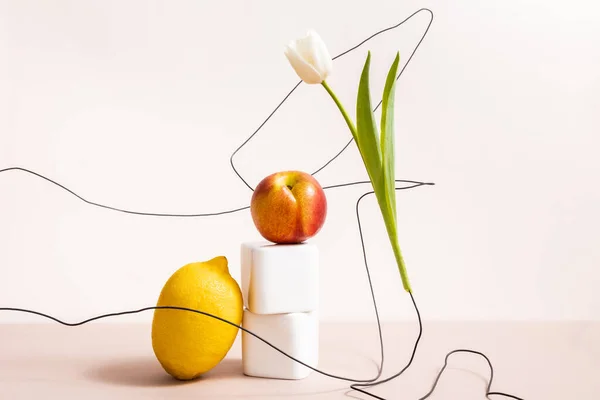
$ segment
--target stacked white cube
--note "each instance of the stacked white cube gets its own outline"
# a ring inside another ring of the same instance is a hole
[[[284,352],[310,366],[316,367],[318,363],[319,325],[318,327],[319,259],[317,246],[309,243],[295,244],[274,244],[266,242],[244,243],[241,250],[242,290],[245,307],[242,326],[269,342]],[[310,375],[311,369],[285,356],[250,334],[242,332],[242,353],[244,374],[257,377],[288,379],[302,379]]]

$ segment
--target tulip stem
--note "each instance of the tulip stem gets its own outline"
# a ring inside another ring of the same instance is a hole
[[[352,120],[347,113],[340,101],[332,90],[324,79],[321,84],[329,94],[337,106],[344,118],[352,134],[355,141],[357,140],[357,131],[355,126]]]

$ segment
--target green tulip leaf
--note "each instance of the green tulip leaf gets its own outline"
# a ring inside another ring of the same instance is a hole
[[[394,112],[394,103],[395,81],[399,63],[399,53],[397,56],[387,76],[382,103],[383,107],[381,123],[382,132],[380,137],[376,123],[372,107],[370,92],[369,72],[371,55],[369,51],[361,76],[357,95],[356,116],[357,123],[355,127],[352,121],[335,94],[324,80],[322,84],[332,98],[342,114],[354,138],[371,182],[383,219],[399,270],[405,291],[412,292],[398,241],[395,188],[395,177]]]
[[[384,195],[385,199],[383,206],[387,209],[382,211],[388,232],[389,237],[394,253],[405,290],[411,293],[411,289],[398,240],[397,229],[397,218],[395,184],[395,145],[394,122],[395,89],[396,77],[400,59],[399,52],[396,57],[390,69],[386,81],[382,101],[381,130],[381,146]]]
[[[396,57],[389,71],[384,88],[382,103],[381,128],[381,145],[382,161],[385,191],[394,220],[396,220],[395,172],[395,149],[394,126],[395,83],[400,57],[398,52]]]
[[[357,145],[362,157],[375,192],[377,193],[383,190],[382,161],[379,140],[379,136],[372,109],[369,84],[370,51],[369,52],[363,69],[358,90],[357,103]]]
[[[382,117],[382,133],[380,141],[371,104],[369,76],[370,56],[369,52],[363,69],[359,86],[357,101],[357,145],[361,154],[375,193],[399,270],[405,291],[412,292],[407,276],[403,259],[398,241],[396,218],[394,159],[394,128],[393,130],[395,80],[399,62],[399,53],[388,74],[384,91]]]

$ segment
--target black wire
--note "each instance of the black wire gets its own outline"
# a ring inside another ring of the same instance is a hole
[[[150,310],[175,310],[191,312],[206,316],[220,321],[240,329],[259,340],[278,352],[296,362],[312,370],[325,376],[340,380],[355,382],[370,382],[379,378],[381,370],[374,379],[359,379],[349,378],[328,373],[311,366],[283,351],[258,335],[242,326],[220,317],[200,310],[176,306],[150,306],[138,309],[118,312],[100,315],[89,319],[74,323],[69,323],[47,314],[32,310],[17,308],[0,308],[0,311],[12,311],[33,314],[47,318],[65,326],[71,327],[80,326],[90,322],[106,318],[127,315],[135,314]]]
[[[433,21],[434,15],[432,11],[426,8],[421,8],[397,24],[377,32],[355,46],[333,58],[334,60],[356,49],[373,38],[381,34],[399,27],[421,12],[426,12],[430,14],[430,18],[425,30],[406,62],[399,72],[396,78],[397,82],[407,67],[429,31]],[[314,172],[312,175],[315,175],[325,168],[342,154],[350,145],[354,140],[352,137],[345,146],[332,158],[326,163]],[[375,112],[382,104],[382,101],[381,99],[374,109]]]
[[[361,225],[359,208],[361,200],[375,192],[364,193],[356,202],[356,212],[363,257],[377,322],[380,345],[381,360],[376,377],[369,379],[355,379],[328,373],[311,366],[283,351],[261,337],[239,325],[218,316],[199,310],[174,306],[152,306],[139,309],[99,315],[79,322],[69,323],[47,314],[33,310],[10,307],[0,307],[0,311],[7,311],[27,313],[44,317],[63,325],[71,327],[80,326],[95,321],[106,318],[139,313],[150,310],[168,309],[191,312],[207,316],[236,327],[259,340],[278,352],[298,363],[322,375],[333,378],[354,383],[351,389],[380,400],[387,399],[368,392],[361,388],[370,388],[390,381],[400,376],[409,368],[413,361],[422,335],[423,329],[421,316],[413,294],[409,292],[418,319],[419,331],[409,361],[399,372],[378,382],[383,370],[384,360],[384,345],[379,314],[367,260],[363,234]],[[84,198],[65,186],[43,175],[22,167],[10,167],[0,170],[0,173],[11,171],[19,171],[31,174],[48,182],[66,191],[87,204],[113,211],[136,215],[166,217],[207,217],[234,213],[250,208],[247,206],[218,212],[194,214],[174,214],[141,212],[122,209],[97,203]],[[438,374],[431,389],[421,400],[428,398],[434,391],[447,365],[449,357],[453,354],[463,352],[480,355],[487,361],[491,371],[490,379],[486,391],[486,396],[495,395],[503,396],[518,400],[524,400],[519,397],[501,392],[490,392],[494,374],[492,363],[485,354],[474,350],[464,349],[458,349],[450,352],[446,355],[444,365]],[[334,57],[335,60],[354,50],[376,36],[400,26],[422,11],[430,14],[430,20],[421,38],[402,69],[396,78],[398,80],[422,42],[428,32],[433,20],[433,12],[426,8],[422,8],[394,26],[379,31],[364,40],[357,45]],[[231,167],[240,180],[251,190],[253,189],[235,168],[233,158],[263,127],[297,88],[302,82],[298,82],[262,123],[232,154],[230,158]],[[321,171],[329,165],[349,147],[353,140],[350,140],[336,155],[313,173],[314,175]],[[412,183],[412,185],[395,189],[401,190],[434,184],[407,180],[396,180],[396,182]],[[322,189],[330,189],[370,183],[370,181],[358,181],[327,186]],[[375,110],[382,104],[380,100]]]
[[[287,94],[283,99],[259,126],[238,148],[234,151],[230,157],[230,164],[233,170],[238,177],[250,190],[255,191],[246,181],[237,170],[233,162],[233,159],[237,152],[243,148],[263,127],[278,110],[291,95],[298,87],[303,81],[299,81]]]
[[[331,59],[335,60],[355,50],[372,39],[386,32],[390,31],[399,27],[410,20],[415,16],[423,12],[429,13],[430,17],[428,24],[416,46],[411,53],[405,64],[399,72],[396,78],[396,82],[401,77],[416,52],[428,33],[433,20],[434,14],[430,9],[425,8],[421,8],[397,24],[381,30],[373,34],[356,45],[337,55]],[[233,159],[238,152],[256,135],[302,83],[301,79],[285,96],[278,104],[275,108],[250,136],[234,151],[230,157],[230,165],[234,172],[238,177],[250,190],[254,190],[241,175],[236,168],[234,164]],[[353,141],[353,137],[340,151],[314,172],[311,175],[315,175],[324,169],[342,154],[350,145]],[[373,111],[376,111],[382,103],[381,99]]]
[[[0,173],[12,171],[18,171],[27,173],[38,177],[66,191],[85,203],[97,207],[123,213],[144,216],[167,217],[204,217],[215,216],[234,213],[251,208],[248,206],[223,211],[198,214],[173,214],[157,213],[133,211],[102,204],[86,199],[72,190],[52,179],[38,173],[22,167],[8,167],[10,168],[1,169]]]
[[[144,216],[189,218],[217,216],[234,213],[249,209],[250,205],[216,212],[207,213],[185,214],[160,213],[133,211],[102,204],[86,199],[71,189],[56,181],[43,175],[23,167],[10,167],[8,168],[0,169],[0,173],[13,171],[24,172],[40,178],[69,193],[85,203],[89,205],[122,213]],[[355,181],[351,182],[331,185],[322,187],[324,190],[366,184],[370,183],[370,181]],[[409,188],[425,185],[432,185],[435,183],[422,182],[411,180],[404,180],[398,179],[396,183],[408,183],[412,184]]]
[[[405,366],[398,372],[385,379],[374,382],[360,383],[350,385],[352,389],[379,400],[387,400],[360,388],[371,388],[388,382],[402,375],[413,363],[423,332],[422,318],[412,292],[409,292],[410,297],[417,316],[418,324],[418,334],[409,360]],[[446,355],[444,365],[435,379],[431,390],[424,396],[418,400],[424,400],[431,396],[435,389],[447,365],[448,359],[451,355],[460,352],[466,352],[480,355],[486,359],[490,368],[491,374],[486,391],[486,395],[500,395],[518,400],[522,399],[512,395],[500,392],[490,392],[494,374],[493,367],[488,357],[484,354],[478,351],[466,349],[458,349],[450,352]],[[367,259],[360,217],[360,203],[365,197],[375,194],[371,191],[364,194],[357,200],[356,207],[356,215],[363,254],[364,262],[369,280],[369,283],[372,288]],[[377,308],[374,295],[375,312],[378,322],[379,318]],[[395,189],[397,190],[411,188],[405,187]],[[379,324],[380,334],[381,336],[381,327]]]
[[[202,311],[184,307],[170,306],[153,306],[132,310],[104,314],[73,323],[66,322],[45,313],[27,309],[7,307],[0,307],[0,311],[9,311],[27,313],[44,317],[63,325],[71,327],[80,326],[95,321],[106,318],[139,313],[150,310],[165,309],[187,311],[210,317],[236,327],[254,337],[288,358],[324,376],[355,383],[349,387],[354,390],[379,400],[388,400],[384,398],[371,393],[361,388],[369,388],[386,383],[402,375],[413,363],[423,332],[422,318],[413,294],[409,292],[410,297],[417,316],[419,330],[409,361],[399,372],[385,379],[378,381],[382,373],[384,364],[384,345],[380,318],[369,268],[360,217],[360,202],[366,197],[375,193],[371,191],[360,196],[356,203],[356,215],[363,258],[376,318],[380,347],[380,355],[381,359],[376,377],[368,379],[357,379],[329,373],[309,365],[285,352],[253,332],[239,325],[213,314]],[[490,391],[494,375],[493,367],[488,357],[484,354],[478,351],[466,349],[458,349],[450,352],[446,355],[444,365],[435,379],[432,387],[427,394],[418,400],[424,400],[431,396],[447,366],[449,357],[453,354],[460,352],[465,352],[480,355],[486,360],[490,368],[491,373],[485,395],[499,395],[518,400],[525,400],[516,396],[507,393]],[[414,185],[397,188],[395,190],[405,190],[425,185],[432,184],[413,181]],[[354,184],[367,183],[361,181]],[[333,186],[341,187],[347,184]]]
[[[418,400],[424,400],[430,397],[433,393],[442,375],[448,364],[449,357],[454,354],[459,353],[468,353],[478,355],[485,359],[490,369],[490,378],[486,390],[486,397],[493,395],[498,395],[510,398],[517,400],[525,400],[521,398],[510,394],[499,392],[492,392],[490,391],[492,383],[494,376],[494,370],[491,362],[489,358],[483,353],[475,350],[467,349],[457,349],[447,353],[445,358],[443,367],[439,372],[434,381],[432,387],[429,392]]]
[[[351,182],[347,183],[331,185],[327,186],[323,186],[324,191],[325,190],[335,188],[345,187],[355,185],[371,183],[370,181],[354,181],[356,182]],[[411,188],[420,186],[425,185],[434,185],[434,183],[422,182],[410,180],[397,180],[394,182],[399,183],[409,183],[413,184],[413,185],[404,188]]]

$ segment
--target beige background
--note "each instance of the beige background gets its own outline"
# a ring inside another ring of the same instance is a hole
[[[398,177],[437,182],[437,186],[399,194],[401,242],[423,314],[430,319],[511,320],[600,318],[598,228],[600,221],[598,174],[600,85],[599,6],[593,2],[522,1],[486,2],[384,1],[358,2],[195,1],[25,1],[0,1],[0,168],[18,165],[49,175],[92,201],[140,211],[187,213],[215,211],[247,205],[251,194],[229,169],[228,156],[262,121],[297,80],[281,51],[284,43],[314,27],[336,55],[374,32],[396,23],[424,5],[437,13],[431,31],[397,87]],[[131,216],[93,208],[42,181],[20,173],[0,174],[0,304],[38,309],[72,321],[100,313],[154,304],[162,285],[173,271],[185,263],[226,254],[234,277],[239,278],[239,243],[258,238],[247,213],[204,219],[166,219]],[[240,170],[252,185],[270,172],[291,168],[312,171],[340,149],[350,136],[322,88],[302,86],[255,140],[235,158]],[[320,247],[322,264],[321,315],[324,320],[373,320],[354,216],[354,203],[365,187],[329,191],[330,212],[326,226],[315,241]],[[429,20],[424,12],[403,26],[336,62],[331,84],[351,110],[360,69],[368,48],[373,52],[374,97],[381,89],[385,72],[398,48],[405,62]],[[362,208],[369,259],[384,320],[413,319],[413,310],[401,287],[374,200],[365,201]],[[366,177],[354,147],[317,177],[324,186]],[[33,317],[2,313],[0,322],[42,321]],[[152,314],[120,318],[119,322],[149,320]]]

